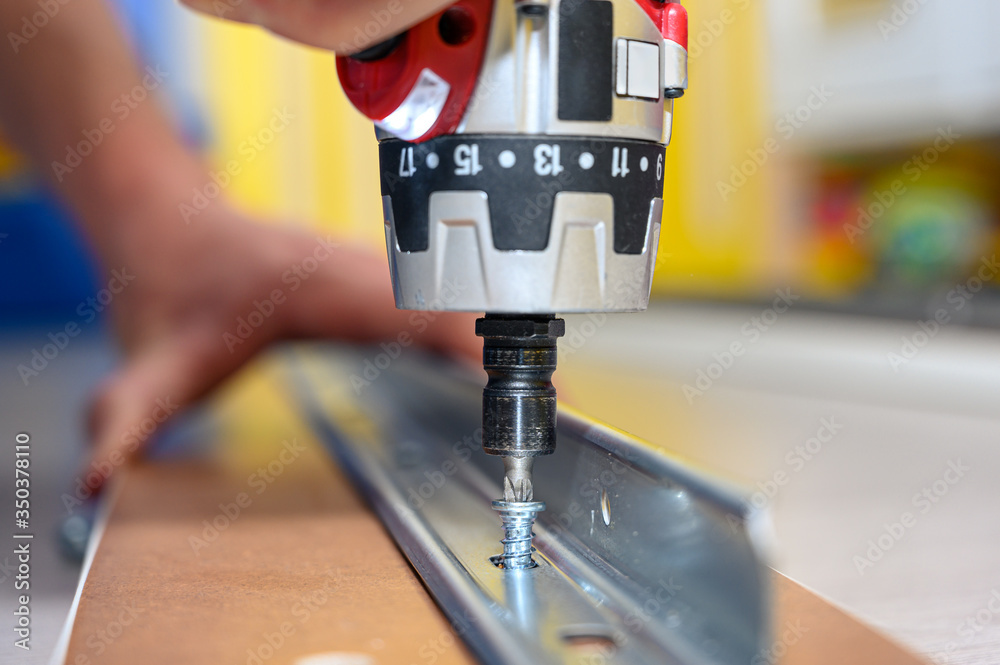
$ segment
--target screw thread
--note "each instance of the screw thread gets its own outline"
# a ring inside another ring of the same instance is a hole
[[[500,541],[503,545],[503,553],[492,558],[493,562],[500,567],[513,570],[532,568],[537,565],[532,559],[532,541],[533,537],[532,530],[537,513],[545,509],[545,504],[541,502],[521,502],[493,501],[492,506],[500,515],[504,536]]]

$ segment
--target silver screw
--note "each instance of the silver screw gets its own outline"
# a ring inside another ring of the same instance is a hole
[[[532,568],[537,565],[532,559],[531,555],[534,550],[532,546],[532,530],[537,514],[545,509],[545,502],[503,501],[493,501],[492,506],[500,515],[505,537],[501,541],[504,548],[503,553],[491,558],[494,564],[501,568],[516,570]]]

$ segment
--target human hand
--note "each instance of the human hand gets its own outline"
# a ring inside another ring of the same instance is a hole
[[[334,248],[323,262],[312,256],[318,245],[316,236],[253,223],[216,198],[186,225],[179,208],[210,183],[207,166],[179,139],[172,124],[155,103],[130,104],[127,119],[108,116],[108,101],[147,85],[108,1],[74,0],[58,29],[41,30],[28,48],[0,51],[0,118],[3,128],[72,211],[107,271],[119,271],[121,289],[110,306],[125,352],[124,364],[99,389],[90,416],[95,447],[94,460],[103,472],[82,475],[96,486],[140,448],[151,432],[135,429],[147,421],[179,411],[209,391],[271,342],[290,337],[332,337],[351,340],[395,339],[404,329],[424,346],[472,357],[481,350],[471,316],[439,314],[424,332],[407,325],[412,313],[395,311],[384,256],[346,247]],[[227,16],[263,22],[276,30],[307,37],[312,26],[321,34],[326,25],[350,39],[358,26],[370,33],[403,29],[445,0],[235,0],[196,4],[231,8]],[[35,0],[5,0],[0,3],[0,24],[13,25],[36,8]],[[67,171],[67,153],[83,139],[91,148]],[[265,317],[254,303],[272,299],[277,288],[285,298]],[[307,278],[294,276],[294,268],[312,258],[318,262]],[[258,321],[260,325],[241,337],[238,319]],[[366,24],[375,19],[376,31]]]
[[[162,225],[154,218],[163,207],[155,204],[118,227],[130,229],[116,246],[114,258],[105,257],[108,269],[117,269],[128,283],[110,306],[125,353],[125,364],[103,383],[89,415],[95,448],[84,481],[94,491],[113,471],[141,451],[150,434],[141,427],[179,412],[205,394],[272,342],[289,338],[333,338],[360,342],[395,339],[405,330],[421,346],[476,361],[481,357],[481,341],[475,337],[473,315],[438,313],[422,318],[420,328],[410,325],[412,313],[395,310],[385,256],[359,248],[337,245],[331,237],[258,224],[219,202],[202,211],[188,226],[179,226],[175,204],[164,210],[172,225]]]
[[[453,0],[244,0],[238,3],[227,2],[221,3],[216,0],[181,0],[185,5],[209,15],[262,26],[274,33],[303,43],[345,54],[361,51],[404,31],[453,3]]]

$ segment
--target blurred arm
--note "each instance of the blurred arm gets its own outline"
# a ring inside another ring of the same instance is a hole
[[[148,203],[151,194],[166,192],[187,192],[205,176],[203,166],[181,143],[157,104],[149,100],[137,104],[131,93],[158,88],[165,74],[156,70],[140,71],[123,33],[106,0],[79,0],[59,5],[59,12],[27,40],[13,39],[10,34],[21,35],[25,18],[39,12],[37,0],[3,0],[0,4],[0,25],[8,43],[0,51],[0,117],[8,138],[33,161],[41,174],[51,181],[75,211],[97,250],[105,258],[116,253],[126,227],[130,207]]]
[[[355,248],[340,247],[331,239],[272,225],[262,225],[234,210],[221,195],[209,203],[191,224],[184,219],[179,205],[192,205],[192,194],[208,183],[208,171],[177,136],[150,94],[169,73],[140,69],[106,0],[75,0],[57,3],[58,13],[24,41],[11,40],[10,33],[20,35],[25,18],[41,11],[37,0],[0,0],[0,119],[8,135],[54,185],[76,214],[107,269],[121,271],[112,310],[126,360],[96,391],[89,418],[95,447],[91,463],[81,476],[93,489],[148,442],[148,422],[158,422],[202,397],[268,344],[283,338],[328,337],[356,340],[388,340],[405,331],[426,347],[478,356],[481,348],[469,316],[441,314],[418,335],[407,313],[395,310],[384,258]],[[273,314],[248,336],[240,336],[238,322],[267,301]],[[290,287],[287,277],[306,257],[315,257],[320,267],[308,278]]]
[[[205,170],[198,159],[182,145],[156,103],[132,104],[127,96],[139,86],[159,85],[156,77],[140,70],[107,0],[79,0],[59,5],[59,12],[30,38],[13,40],[10,35],[21,35],[24,21],[40,10],[37,0],[3,0],[0,4],[0,26],[9,43],[0,48],[0,121],[10,138],[54,184],[75,211],[101,257],[115,254],[132,230],[117,221],[131,218],[134,207],[148,205],[149,196],[177,198],[204,182]],[[306,43],[350,52],[364,49],[403,30],[450,4],[452,0],[242,0],[184,0],[188,5],[211,14],[262,25],[272,31]],[[74,147],[100,137],[101,143],[74,168]]]

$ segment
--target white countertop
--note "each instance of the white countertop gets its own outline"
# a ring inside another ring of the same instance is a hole
[[[681,453],[696,463],[747,485],[755,501],[771,507],[773,565],[936,661],[957,665],[1000,662],[1000,520],[995,509],[1000,503],[1000,332],[942,325],[911,358],[902,363],[904,338],[924,344],[917,323],[791,310],[774,317],[762,306],[717,306],[685,303],[659,306],[647,314],[568,318],[569,332],[557,383],[562,395],[596,417]],[[697,388],[698,370],[717,377],[699,396],[684,385]],[[736,342],[743,355],[718,358]]]

